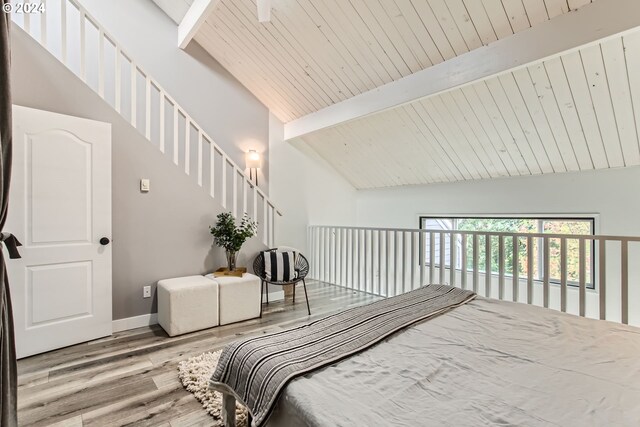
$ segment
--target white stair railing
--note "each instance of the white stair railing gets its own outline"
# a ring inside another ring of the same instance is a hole
[[[273,247],[275,215],[282,215],[266,195],[244,172],[167,92],[163,87],[137,64],[134,60],[82,5],[73,0],[40,0],[42,6],[35,8],[24,7],[25,3],[13,0],[12,21],[22,28],[88,85],[146,138],[188,175],[194,176],[198,186],[207,188],[211,197],[219,199],[223,209],[229,209],[237,217],[245,213],[259,223],[259,232],[265,245]]]
[[[640,264],[636,261],[640,253],[640,237],[538,233],[511,233],[499,232],[322,226],[310,226],[308,235],[310,278],[355,290],[388,298],[430,283],[446,284],[472,290],[486,297],[537,305],[581,316],[640,325],[640,310],[637,304],[629,303],[640,297]]]

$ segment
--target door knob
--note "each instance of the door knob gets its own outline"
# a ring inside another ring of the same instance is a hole
[[[99,242],[101,245],[105,246],[109,244],[110,243],[110,239],[106,237],[102,237]]]

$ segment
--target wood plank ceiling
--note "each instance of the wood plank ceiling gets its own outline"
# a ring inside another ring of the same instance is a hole
[[[308,144],[330,163],[358,189],[403,185],[589,170],[640,165],[640,145],[638,134],[640,127],[640,30],[577,51],[400,107],[324,130],[302,137]]]
[[[282,0],[272,0],[272,17],[270,23],[258,23],[256,0],[222,0],[197,34],[195,40],[247,87],[284,123],[482,46],[582,6],[591,0]]]

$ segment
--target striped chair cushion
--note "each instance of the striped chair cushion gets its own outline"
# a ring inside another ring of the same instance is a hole
[[[282,282],[288,282],[296,278],[295,265],[295,252],[289,251],[264,251],[263,253],[265,268],[265,277],[267,281]]]

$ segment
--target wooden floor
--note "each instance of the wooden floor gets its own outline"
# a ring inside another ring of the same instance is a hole
[[[339,310],[373,301],[376,297],[317,282],[309,282],[308,287],[312,316],[308,317],[302,291],[298,295],[295,306],[290,302],[275,302],[266,307],[262,318],[219,327],[171,338],[158,325],[117,333],[110,337],[23,359],[18,362],[19,379],[18,416],[20,426],[206,426],[213,425],[213,419],[206,414],[194,397],[181,386],[177,376],[177,362],[206,351],[213,351],[240,337],[269,333],[317,319]]]

